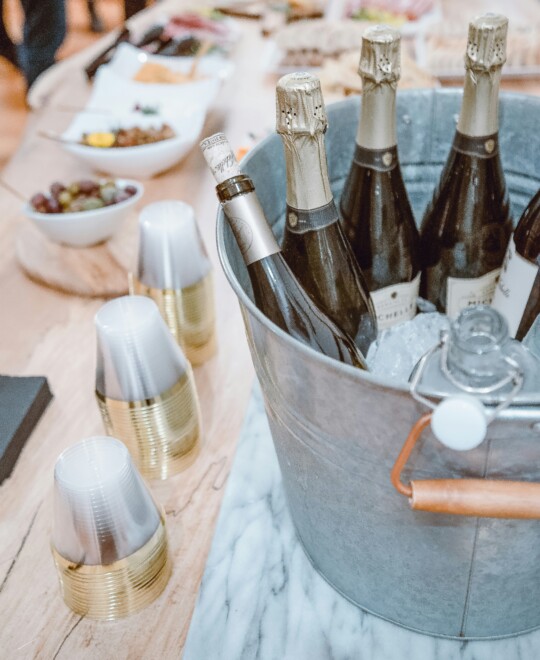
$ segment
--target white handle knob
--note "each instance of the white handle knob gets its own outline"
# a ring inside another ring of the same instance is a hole
[[[431,427],[434,434],[441,443],[450,448],[459,451],[464,451],[472,449],[480,445],[485,438],[488,424],[485,408],[479,400],[472,396],[464,394],[449,397],[442,401],[435,409],[432,416]]]

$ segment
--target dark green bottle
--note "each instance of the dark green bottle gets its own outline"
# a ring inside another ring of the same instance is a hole
[[[499,153],[498,136],[498,95],[501,70],[506,58],[505,52],[508,21],[504,16],[487,14],[470,22],[465,65],[465,79],[462,105],[452,148],[432,200],[424,216],[421,233],[421,250],[424,268],[423,295],[453,319],[463,308],[476,304],[490,304],[494,293],[512,226],[509,201]]]
[[[276,87],[276,128],[283,141],[285,155],[287,188],[287,207],[283,246],[283,256],[302,285],[316,304],[341,328],[350,335],[365,355],[378,334],[374,309],[364,277],[339,221],[339,215],[330,189],[324,140],[324,134],[327,128],[327,117],[319,81],[317,77],[309,73],[292,73],[281,78]]]
[[[342,194],[340,205],[345,231],[367,281],[376,310],[379,331],[415,317],[420,281],[419,236],[403,180],[398,156],[396,130],[396,89],[400,74],[400,34],[388,26],[374,26],[364,32],[359,69],[363,86],[361,111],[354,156]]]

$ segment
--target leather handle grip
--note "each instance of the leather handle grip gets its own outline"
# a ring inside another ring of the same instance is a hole
[[[406,483],[401,482],[401,474],[418,440],[431,421],[431,412],[424,415],[414,424],[396,460],[391,473],[391,481],[397,491],[408,498],[413,509],[445,514],[463,515],[481,517],[535,519],[540,517],[540,483],[479,479],[442,479],[413,481]]]
[[[540,518],[540,484],[536,483],[496,480],[474,479],[440,479],[438,480],[429,480],[411,481],[412,494],[409,500],[413,509],[446,514],[501,518],[512,518],[531,519]]]

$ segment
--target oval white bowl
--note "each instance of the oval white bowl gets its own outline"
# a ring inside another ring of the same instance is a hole
[[[25,214],[48,239],[54,242],[74,247],[88,247],[105,241],[118,231],[129,212],[142,196],[144,191],[142,184],[136,181],[123,179],[117,179],[115,182],[117,186],[125,187],[131,185],[137,188],[137,192],[128,199],[120,203],[93,210],[79,212],[48,214],[38,212],[32,209],[30,203],[26,203],[22,209]]]
[[[143,178],[149,178],[168,169],[180,161],[192,148],[201,132],[205,117],[204,109],[195,108],[172,120],[166,117],[140,117],[136,120],[132,113],[119,119],[113,117],[94,115],[90,113],[79,113],[62,137],[73,142],[61,144],[65,150],[92,166],[96,170],[116,176]],[[164,121],[168,122],[176,133],[175,137],[150,144],[130,147],[102,148],[89,146],[77,143],[84,132],[101,131],[108,131],[116,125],[130,126],[137,125],[146,126],[153,122],[158,123]]]

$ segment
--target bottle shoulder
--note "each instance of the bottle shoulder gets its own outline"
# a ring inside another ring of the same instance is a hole
[[[529,260],[534,262],[540,253],[540,189],[530,202],[521,217],[516,227],[514,234],[514,238],[516,249],[520,255]]]

